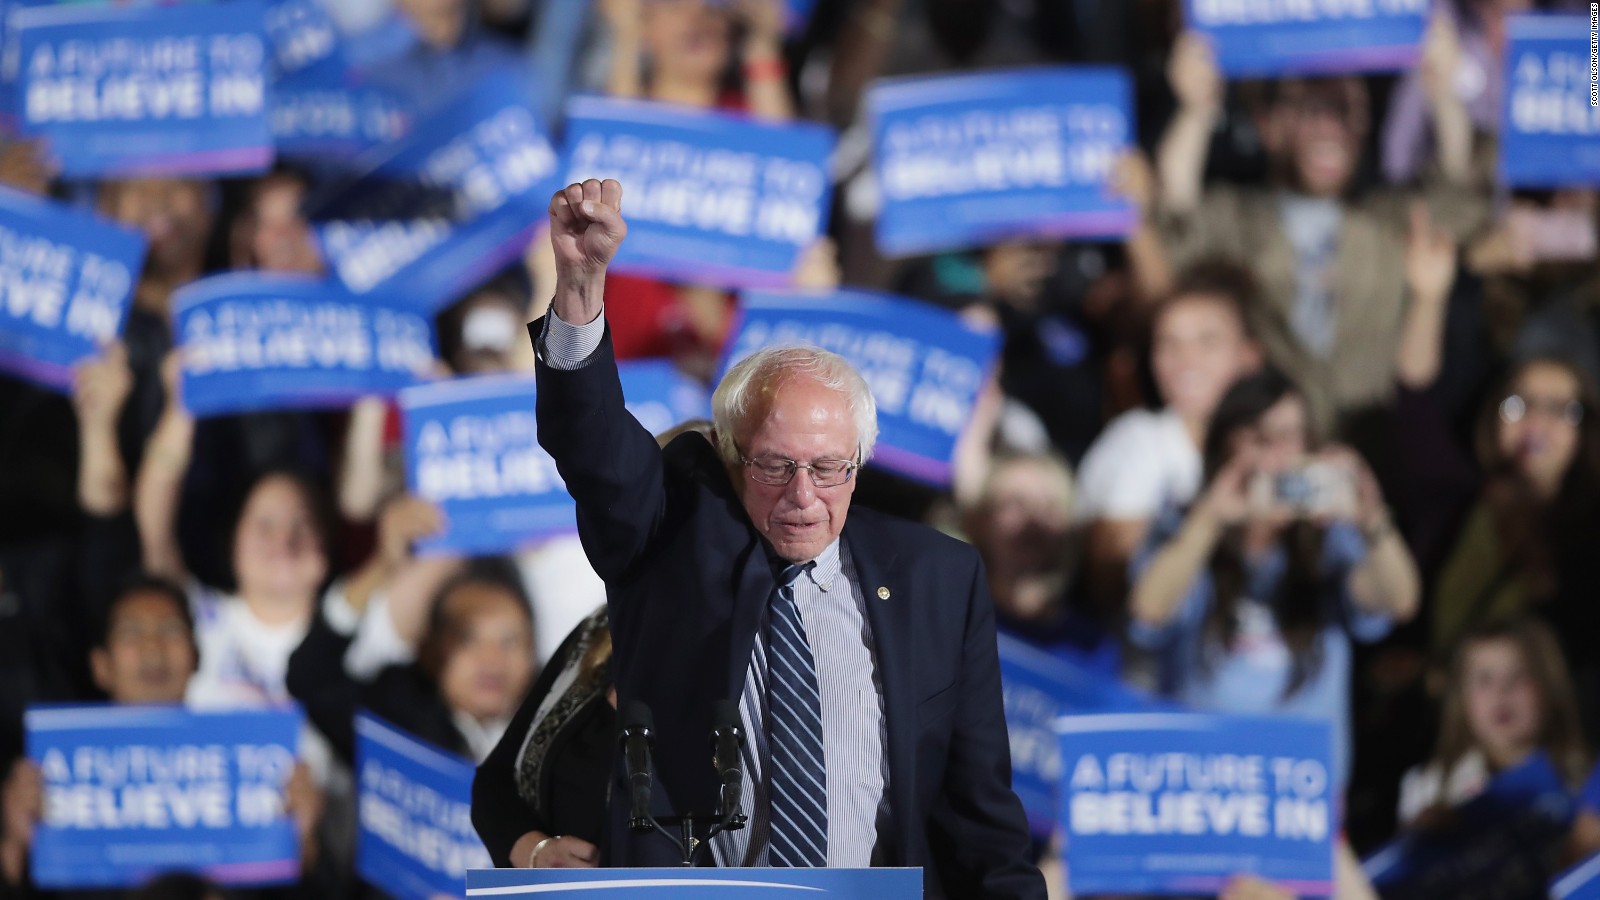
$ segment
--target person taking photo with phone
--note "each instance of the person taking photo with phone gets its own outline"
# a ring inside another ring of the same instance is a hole
[[[1284,375],[1270,369],[1235,382],[1218,405],[1204,439],[1205,488],[1183,516],[1173,510],[1160,519],[1131,567],[1130,638],[1157,656],[1161,691],[1196,710],[1238,714],[1288,713],[1328,720],[1334,733],[1334,777],[1341,788],[1348,781],[1351,640],[1375,641],[1416,613],[1420,589],[1416,566],[1392,524],[1375,478],[1357,454],[1338,446],[1312,452],[1303,397]]]

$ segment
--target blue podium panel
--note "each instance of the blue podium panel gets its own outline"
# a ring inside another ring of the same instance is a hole
[[[924,894],[921,868],[827,869],[745,869],[692,868],[688,869],[514,869],[468,870],[466,881],[468,898],[530,895],[553,900],[570,897],[585,900],[701,900],[705,898],[773,898],[800,897],[833,900],[917,900]]]

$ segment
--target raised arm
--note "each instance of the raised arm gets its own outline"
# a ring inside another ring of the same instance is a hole
[[[1254,456],[1241,452],[1213,478],[1209,487],[1193,505],[1175,536],[1161,547],[1133,581],[1129,601],[1129,613],[1134,622],[1152,628],[1164,627],[1178,614],[1215,550],[1225,528],[1243,521],[1248,511],[1246,480],[1254,465]]]
[[[145,571],[183,584],[189,578],[177,538],[177,518],[182,486],[190,463],[195,423],[178,396],[178,358],[175,351],[162,362],[162,376],[166,386],[167,405],[149,440],[135,483],[134,512]]]
[[[611,96],[621,98],[638,98],[643,94],[642,35],[642,7],[639,0],[601,0],[599,7],[607,28],[610,40],[610,66],[606,81],[607,93]]]
[[[780,0],[738,0],[733,9],[746,28],[741,56],[744,68],[745,89],[751,115],[761,119],[779,122],[795,119],[794,104],[789,91],[782,49],[782,41],[786,4]]]
[[[550,205],[550,236],[556,262],[556,287],[549,315],[529,327],[539,351],[536,406],[539,443],[551,456],[576,503],[579,533],[592,567],[607,582],[621,577],[642,556],[666,510],[666,489],[661,452],[654,438],[626,411],[619,376],[602,316],[605,271],[627,232],[620,211],[622,188],[617,182],[590,180],[558,191]]]
[[[1166,215],[1181,215],[1194,212],[1200,203],[1210,138],[1222,111],[1224,83],[1209,45],[1200,33],[1185,31],[1176,41],[1168,67],[1168,78],[1179,105],[1160,142],[1157,158],[1161,209]]]
[[[340,514],[349,521],[360,523],[370,522],[376,517],[382,500],[384,484],[384,459],[383,438],[388,409],[386,402],[381,397],[363,397],[352,406],[345,435],[338,485],[338,504]]]
[[[127,364],[126,351],[120,340],[108,345],[100,356],[79,365],[74,373],[73,388],[73,403],[79,427],[79,466],[77,486],[78,503],[84,512],[95,517],[108,518],[122,513],[128,505],[128,477],[117,441],[117,423],[122,409],[132,387],[132,374]]]

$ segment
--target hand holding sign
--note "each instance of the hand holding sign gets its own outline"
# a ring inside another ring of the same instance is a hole
[[[133,375],[127,363],[127,352],[119,339],[107,345],[101,355],[79,363],[75,368],[73,382],[73,405],[81,424],[91,427],[98,426],[114,427],[124,403],[132,388]]]
[[[1212,46],[1203,33],[1187,29],[1176,40],[1167,68],[1167,77],[1181,108],[1192,111],[1215,111],[1221,106],[1223,95],[1223,81]]]
[[[19,759],[13,766],[0,791],[0,806],[4,811],[3,824],[0,824],[0,874],[7,884],[19,885],[23,882],[26,871],[28,852],[35,826],[43,814],[43,780],[38,766],[29,759]]]

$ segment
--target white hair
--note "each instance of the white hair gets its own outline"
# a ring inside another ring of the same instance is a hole
[[[713,417],[719,454],[730,465],[738,463],[741,455],[735,443],[754,413],[764,413],[770,402],[770,394],[790,378],[807,378],[844,396],[856,427],[859,462],[864,463],[871,457],[878,433],[876,402],[866,381],[848,361],[838,354],[809,345],[764,347],[734,365],[721,380],[712,397]]]

